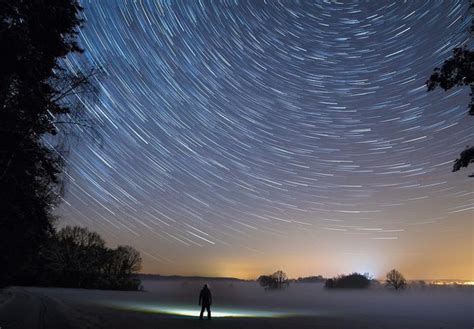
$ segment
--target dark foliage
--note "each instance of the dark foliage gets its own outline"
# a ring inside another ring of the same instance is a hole
[[[265,288],[266,289],[281,289],[286,287],[289,285],[289,281],[287,275],[282,271],[280,270],[270,275],[261,275],[257,280],[261,286]]]
[[[341,288],[358,289],[362,289],[370,287],[371,279],[366,275],[357,273],[353,273],[348,275],[342,275],[326,280],[325,284],[325,288]]]
[[[60,230],[41,250],[42,267],[39,273],[39,284],[49,286],[106,289],[137,290],[141,284],[137,274],[141,265],[141,259],[139,253],[130,246],[120,246],[115,249],[107,248],[103,239],[97,233],[89,231],[85,228],[68,226]]]
[[[450,59],[445,60],[441,68],[435,68],[434,71],[426,83],[429,92],[438,87],[447,90],[459,86],[471,86],[474,82],[474,52],[464,47],[461,48],[455,48],[453,51],[453,55]],[[474,96],[471,91],[471,101],[469,105],[469,114],[474,116]]]
[[[435,68],[431,76],[426,82],[428,91],[432,91],[437,87],[447,90],[456,87],[460,87],[469,86],[471,91],[470,94],[470,102],[468,106],[469,112],[468,110],[469,115],[474,115],[474,52],[466,47],[458,47],[453,49],[453,56],[445,60],[441,68]],[[456,159],[453,166],[453,173],[463,167],[467,167],[473,160],[473,148],[469,148],[462,152],[459,159]],[[471,17],[474,10],[474,0],[468,0]],[[474,19],[471,19],[470,34],[474,33]],[[473,173],[470,177],[474,177]]]
[[[453,168],[453,172],[457,171],[464,167],[467,167],[470,163],[474,162],[474,147],[469,147],[469,146],[460,154],[460,158],[456,159]],[[474,177],[474,174],[471,174],[470,177]]]
[[[80,117],[79,109],[72,100],[74,93],[81,91],[86,92],[93,91],[87,75],[80,72],[70,73],[60,66],[60,60],[69,54],[82,51],[75,40],[77,33],[83,22],[79,17],[81,9],[76,0],[0,0],[0,207],[0,287],[11,284],[33,284],[37,273],[32,269],[38,269],[39,265],[38,251],[44,243],[54,236],[52,210],[58,199],[61,189],[63,162],[62,156],[45,143],[45,137],[56,135],[60,126],[65,122],[81,124],[76,119]]]
[[[468,0],[469,2],[469,13],[472,14],[474,10],[474,0]],[[473,33],[474,33],[474,19],[471,20],[470,32]]]
[[[261,275],[258,279],[257,277],[257,281],[262,287],[267,288],[272,288],[276,287],[276,281],[270,276],[272,275]]]

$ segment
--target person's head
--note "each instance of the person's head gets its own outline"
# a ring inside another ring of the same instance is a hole
[[[204,284],[203,289],[208,289],[208,285],[206,284]]]

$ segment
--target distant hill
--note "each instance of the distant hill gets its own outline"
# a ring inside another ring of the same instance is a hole
[[[215,277],[195,276],[191,276],[169,275],[170,276],[155,274],[139,274],[139,278],[142,280],[148,280],[179,281],[183,280],[194,281],[223,281],[246,282],[251,282],[256,280],[248,280],[231,277]],[[296,279],[290,279],[289,281],[293,283],[324,283],[326,279],[319,275],[318,276],[300,277]]]
[[[246,282],[256,281],[254,280],[246,280],[237,278],[229,277],[216,277],[194,276],[181,276],[177,275],[165,276],[157,274],[139,274],[139,277],[142,281],[149,280],[175,281],[187,280],[190,281],[223,281]]]

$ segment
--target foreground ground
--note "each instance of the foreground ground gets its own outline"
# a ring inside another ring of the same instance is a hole
[[[395,293],[381,289],[372,289],[368,291],[327,291],[317,284],[295,284],[285,291],[277,292],[265,292],[254,283],[210,282],[215,302],[213,320],[198,320],[197,296],[202,282],[190,282],[144,281],[144,292],[124,292],[72,289],[11,287],[0,294],[0,329],[102,328],[106,329],[137,328],[266,328],[324,328],[345,329],[369,328],[418,329],[423,328],[443,329],[459,328],[472,329],[474,325],[474,290],[468,287],[411,289],[400,293]]]

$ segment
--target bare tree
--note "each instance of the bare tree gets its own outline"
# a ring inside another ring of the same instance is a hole
[[[396,290],[405,288],[407,284],[406,280],[402,274],[398,271],[394,269],[391,270],[391,271],[387,273],[386,278],[386,286],[389,287],[393,288]]]
[[[101,236],[98,233],[90,231],[86,228],[77,226],[71,227],[72,226],[67,226],[59,231],[58,230],[57,236],[59,241],[64,242],[69,242],[74,244],[80,247],[101,247],[101,248],[105,247],[105,242]]]
[[[103,239],[98,233],[90,231],[86,228],[67,226],[57,232],[53,240],[41,250],[43,267],[42,284],[69,287],[137,290],[140,284],[137,274],[141,266],[141,258],[139,252],[130,246],[119,246],[115,249],[107,248]]]
[[[114,256],[117,267],[118,273],[116,273],[120,276],[129,276],[137,272],[141,269],[141,264],[142,260],[140,256],[139,252],[130,246],[118,246],[116,250],[114,250]]]
[[[271,275],[274,280],[277,288],[282,288],[283,286],[288,284],[288,278],[286,274],[286,273],[281,270],[279,270],[277,271]]]
[[[258,281],[260,285],[266,289],[281,289],[288,285],[289,284],[287,275],[283,271],[279,270],[270,275],[262,275],[256,280]]]

